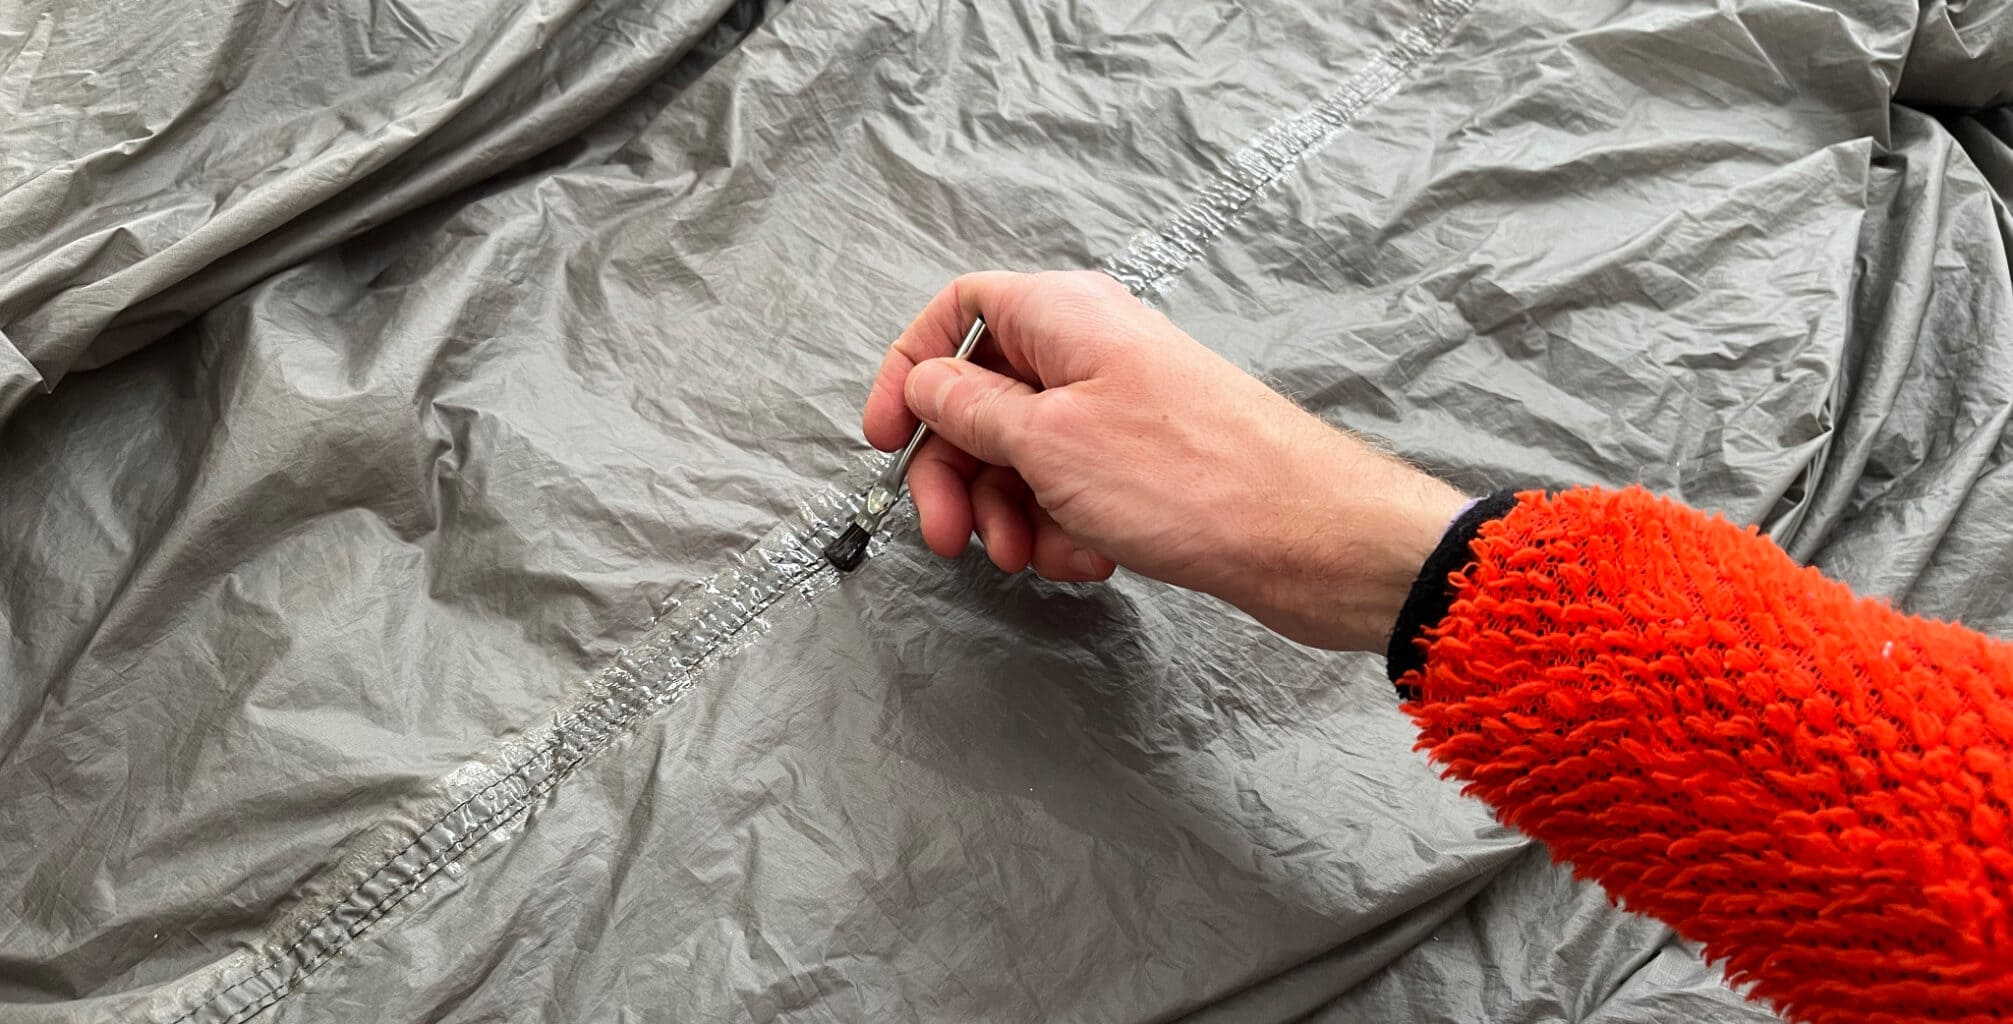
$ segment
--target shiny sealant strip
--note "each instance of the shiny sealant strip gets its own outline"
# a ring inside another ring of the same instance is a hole
[[[485,840],[506,838],[537,800],[629,729],[681,699],[708,667],[735,654],[768,630],[764,612],[793,594],[810,602],[835,585],[838,578],[821,551],[859,509],[859,491],[885,467],[886,457],[864,459],[852,475],[853,485],[825,491],[746,553],[737,556],[737,565],[703,582],[697,595],[669,609],[583,688],[582,695],[549,721],[442,780],[451,806],[319,916],[304,924],[295,941],[175,1020],[176,1024],[240,1024],[272,1006],[321,965],[345,949],[381,917],[424,892],[428,882],[476,852]],[[913,506],[905,501],[890,514],[888,526],[898,529],[913,519]],[[875,539],[874,548],[884,547],[891,528]]]
[[[1238,219],[1242,211],[1353,124],[1362,111],[1393,94],[1414,69],[1441,49],[1455,24],[1472,8],[1476,0],[1436,0],[1422,8],[1419,19],[1316,105],[1274,122],[1230,156],[1229,165],[1162,226],[1133,235],[1124,252],[1104,262],[1101,268],[1144,299],[1161,293]]]
[[[486,840],[505,840],[537,800],[628,730],[681,700],[707,668],[737,653],[769,629],[765,613],[792,594],[811,602],[838,583],[821,550],[859,510],[860,493],[888,462],[882,457],[864,460],[848,481],[819,495],[737,560],[738,564],[704,582],[697,596],[661,614],[640,639],[589,681],[579,698],[542,725],[441,781],[450,806],[325,910],[303,923],[292,942],[262,961],[233,957],[212,972],[222,987],[173,1020],[174,1024],[242,1024],[275,1004],[387,914],[425,893],[429,881],[475,855]],[[1419,21],[1315,106],[1275,122],[1231,156],[1230,165],[1161,227],[1138,235],[1102,268],[1143,299],[1157,295],[1231,226],[1242,211],[1342,131],[1368,106],[1395,92],[1407,74],[1436,52],[1475,0],[1437,0],[1423,9]],[[874,543],[876,549],[913,518],[913,506],[904,498]]]

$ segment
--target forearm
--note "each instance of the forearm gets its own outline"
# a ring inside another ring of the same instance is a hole
[[[1907,618],[1794,565],[1768,541],[1639,492],[1529,497],[1454,551],[1460,572],[1433,574],[1409,622],[1424,628],[1423,664],[1404,678],[1430,753],[1503,815],[1635,908],[1665,918],[1777,1003],[1812,1021],[1872,1021],[1893,1010],[1915,1018],[1982,1019],[2013,1001],[2013,652],[1962,628]],[[1215,594],[1303,644],[1360,649],[1380,646],[1418,569],[1462,504],[1461,495],[1295,407],[1096,274],[986,274],[966,275],[943,290],[886,354],[862,420],[867,437],[885,451],[902,446],[920,421],[934,432],[911,466],[910,485],[928,544],[946,557],[962,551],[975,531],[998,568],[1078,582],[1105,578],[1119,565],[1174,585]],[[973,359],[946,359],[981,315],[992,347]],[[1397,668],[1412,655],[1400,630]]]
[[[1763,996],[1810,1021],[1874,1021],[1889,1013],[1938,1019],[1986,1019],[2013,1004],[2013,648],[1959,627],[1907,617],[1794,563],[1765,538],[1641,492],[1576,491],[1550,499],[1529,495],[1480,530],[1418,647],[1424,663],[1399,679],[1430,755],[1506,818],[1632,908],[1664,919]]]

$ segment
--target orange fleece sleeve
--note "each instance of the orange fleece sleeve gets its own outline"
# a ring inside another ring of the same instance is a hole
[[[1821,1024],[1897,1021],[1999,1021],[2013,1018],[2013,646],[1958,626],[1908,616],[1795,563],[1765,537],[1640,490],[1586,490],[1524,495],[1471,539],[1468,562],[1447,579],[1449,610],[1419,638],[1425,661],[1399,680],[1429,756],[1469,791],[1631,909],[1662,919],[1791,1018]]]

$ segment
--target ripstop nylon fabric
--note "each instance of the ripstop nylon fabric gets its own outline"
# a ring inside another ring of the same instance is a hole
[[[2003,632],[2011,625],[2000,450],[2013,356],[1983,344],[2013,323],[2000,32],[1977,5],[1706,3],[1199,5],[475,4],[404,0],[362,20],[246,0],[209,19],[157,4],[89,19],[53,3],[0,14],[0,153],[0,610],[0,999],[10,1020],[645,1018],[1350,1020],[1431,1011],[1453,1019],[1764,1019],[1659,925],[1615,909],[1431,773],[1372,662],[1292,648],[1220,606],[1133,579],[1090,590],[995,578],[974,559],[939,565],[905,533],[836,587],[787,567],[860,477],[855,411],[877,350],[949,273],[976,266],[1107,266],[1208,342],[1334,421],[1373,432],[1469,487],[1640,482],[1769,529],[1802,559],[1915,610]]]

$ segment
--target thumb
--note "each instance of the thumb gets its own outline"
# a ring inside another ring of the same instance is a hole
[[[1031,417],[1036,393],[1026,384],[964,360],[937,358],[921,362],[910,370],[905,383],[905,401],[913,413],[952,444],[984,462],[1004,466],[1012,466],[1014,453]]]

